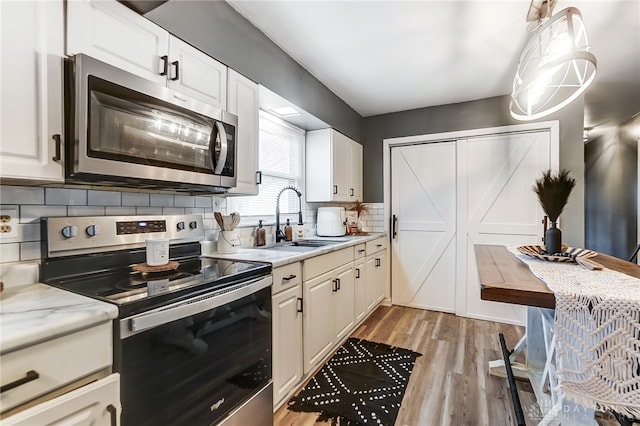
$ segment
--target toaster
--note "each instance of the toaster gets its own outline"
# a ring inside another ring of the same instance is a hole
[[[318,207],[317,212],[317,223],[316,234],[319,236],[327,236],[331,237],[338,236],[342,236],[346,234],[346,212],[344,207]]]

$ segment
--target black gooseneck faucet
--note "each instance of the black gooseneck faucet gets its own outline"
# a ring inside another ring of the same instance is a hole
[[[280,212],[279,203],[280,197],[283,192],[287,190],[291,190],[295,192],[299,199],[298,225],[303,225],[302,218],[301,200],[302,194],[298,189],[293,186],[287,186],[282,189],[278,194],[276,202],[276,234],[275,239],[277,243],[286,239],[284,232],[280,228]]]

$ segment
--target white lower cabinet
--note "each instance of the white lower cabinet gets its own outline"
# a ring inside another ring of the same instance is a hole
[[[386,251],[387,241],[385,236],[366,243],[366,295],[367,311],[370,312],[384,299],[387,280],[386,263]]]
[[[334,346],[350,333],[354,325],[354,269],[353,262],[349,260],[349,263],[314,278],[305,281],[303,285],[304,315],[303,322],[304,372],[308,373],[329,353]]]
[[[367,298],[367,292],[366,265],[366,261],[364,257],[354,261],[354,293],[355,323],[358,324],[363,321],[369,311],[367,308],[368,307]]]
[[[272,296],[273,322],[273,376],[274,394],[273,398],[275,406],[289,395],[290,391],[298,384],[303,375],[302,356],[302,290],[300,284]]]
[[[39,425],[60,426],[115,426],[120,424],[121,407],[120,402],[120,374],[114,373],[105,378],[89,384],[50,400],[20,412],[1,421],[3,426],[28,426]]]

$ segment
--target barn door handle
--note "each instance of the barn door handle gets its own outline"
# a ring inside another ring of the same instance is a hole
[[[541,222],[543,225],[542,242],[545,243],[545,237],[548,225],[548,216],[545,215],[541,221]]]
[[[397,225],[398,219],[396,215],[392,215],[392,229],[391,238],[392,240],[396,238],[397,236]]]

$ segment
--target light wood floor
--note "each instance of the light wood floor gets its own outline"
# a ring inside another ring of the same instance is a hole
[[[512,348],[524,333],[524,328],[492,322],[469,319],[443,313],[396,306],[389,307],[380,306],[351,336],[411,349],[423,354],[416,362],[395,425],[422,426],[459,425],[479,426],[488,425],[516,425],[507,382],[488,374],[488,361],[501,358],[498,332],[504,334],[508,349]],[[286,403],[274,415],[274,426],[327,425],[315,421],[317,413],[298,413],[287,410]],[[530,384],[518,381],[519,395],[528,426],[539,422],[538,409]],[[614,425],[616,421],[598,421],[602,424]]]

